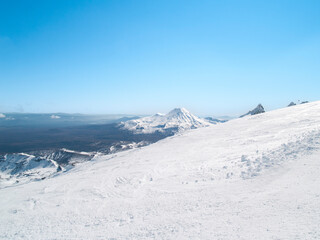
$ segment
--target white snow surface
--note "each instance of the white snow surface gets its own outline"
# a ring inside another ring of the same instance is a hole
[[[146,147],[105,156],[99,156],[93,161],[84,163],[67,172],[50,179],[6,188],[0,190],[0,239],[246,239],[320,239],[320,142],[320,102],[315,102],[233,120],[223,124],[191,130],[165,139]]]
[[[184,108],[175,108],[167,114],[158,113],[152,116],[145,117],[124,122],[119,125],[124,129],[132,131],[136,133],[153,133],[157,131],[161,132],[165,132],[167,130],[174,129],[179,132],[190,129],[193,129],[201,127],[205,127],[211,125],[209,122],[194,115]]]

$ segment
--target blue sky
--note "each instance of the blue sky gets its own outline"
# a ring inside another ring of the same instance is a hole
[[[166,112],[175,107],[182,106],[199,115],[235,115],[245,112],[260,102],[269,110],[286,106],[290,101],[303,100],[320,100],[320,0],[278,0],[258,1],[224,0],[218,1],[161,0],[131,1],[121,0],[109,1],[57,0],[35,1],[1,0],[0,8],[0,112],[58,112],[147,114],[158,112]]]

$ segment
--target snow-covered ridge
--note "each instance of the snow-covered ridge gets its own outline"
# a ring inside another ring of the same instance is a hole
[[[54,174],[62,169],[60,165],[55,161],[51,159],[47,159],[43,157],[38,157],[33,155],[22,153],[18,153],[14,154],[7,154],[0,157],[0,187],[11,185],[15,183],[23,182],[27,182],[32,180],[43,179]]]
[[[159,132],[163,133],[169,131],[177,132],[189,129],[193,129],[202,127],[206,127],[211,125],[209,122],[194,115],[184,108],[176,108],[166,114],[160,114],[158,113],[152,116],[145,117],[120,123],[119,126],[123,129],[129,130],[138,133],[152,133]]]
[[[24,153],[13,153],[2,155],[0,155],[0,188],[3,187],[18,183],[24,183],[36,180],[42,180],[52,176],[59,172],[64,170],[69,169],[79,163],[91,160],[97,153],[79,152],[67,149],[61,149],[57,150],[40,151],[32,154]]]

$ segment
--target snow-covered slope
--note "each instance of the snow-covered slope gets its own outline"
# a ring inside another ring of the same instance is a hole
[[[120,125],[121,128],[126,129],[132,131],[136,133],[143,133],[166,132],[171,132],[171,131],[175,132],[190,129],[194,129],[196,128],[209,126],[211,124],[205,120],[195,116],[185,109],[183,108],[175,108],[167,114],[156,114],[152,116],[137,119],[124,122],[123,121]]]
[[[99,157],[94,161],[83,163],[68,172],[53,178],[18,186],[0,189],[0,238],[7,239],[244,239],[320,239],[320,173],[320,102],[315,102],[233,120],[226,123],[188,131],[176,136],[170,137],[143,148]]]

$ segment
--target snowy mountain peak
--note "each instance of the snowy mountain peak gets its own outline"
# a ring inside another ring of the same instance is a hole
[[[190,113],[187,109],[183,108],[175,108],[169,112],[168,115],[172,115],[185,114],[190,114]]]
[[[166,116],[170,118],[179,118],[184,120],[185,121],[192,120],[190,121],[194,120],[198,120],[197,117],[192,114],[187,110],[184,108],[176,108],[172,110],[166,115]]]
[[[258,104],[258,106],[252,110],[245,114],[240,116],[240,118],[244,117],[248,115],[254,115],[258,114],[263,113],[265,112],[264,107],[260,104]]]
[[[157,132],[168,133],[176,132],[184,130],[202,127],[211,125],[205,120],[195,116],[188,111],[184,108],[175,108],[165,115],[161,114],[157,114],[149,117],[145,117],[120,123],[120,127],[124,129],[132,131],[136,133],[153,133]]]

